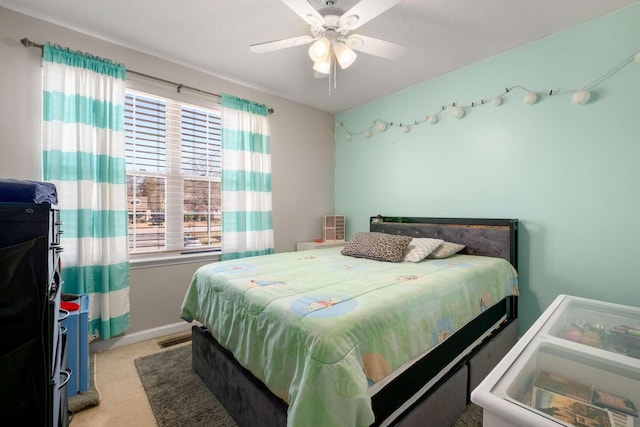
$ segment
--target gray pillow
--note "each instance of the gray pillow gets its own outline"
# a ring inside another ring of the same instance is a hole
[[[441,245],[427,256],[427,259],[440,259],[447,258],[457,253],[466,247],[465,245],[449,242],[444,241]]]
[[[343,255],[382,261],[395,262],[401,260],[408,245],[411,242],[412,238],[408,236],[392,235],[384,233],[372,232],[358,232],[347,243],[341,252]]]

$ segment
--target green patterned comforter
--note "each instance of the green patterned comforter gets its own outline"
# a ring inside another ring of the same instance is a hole
[[[200,268],[195,274],[183,302],[182,317],[188,321],[197,320],[203,323],[220,343],[231,351],[239,362],[265,383],[270,390],[289,404],[288,426],[368,426],[374,421],[369,390],[370,386],[382,380],[399,367],[437,345],[483,311],[508,295],[517,295],[517,278],[515,270],[507,261],[495,258],[461,255],[442,260],[426,260],[419,263],[390,263],[343,256],[338,247],[310,251],[283,253],[214,263]]]

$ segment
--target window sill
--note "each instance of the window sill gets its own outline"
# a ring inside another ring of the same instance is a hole
[[[130,268],[135,269],[150,268],[164,266],[193,263],[212,262],[220,261],[221,255],[220,251],[208,251],[204,252],[180,253],[161,255],[133,255],[130,259]]]

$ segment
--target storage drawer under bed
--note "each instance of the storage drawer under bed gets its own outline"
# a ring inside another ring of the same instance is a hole
[[[518,323],[516,318],[504,328],[499,331],[496,336],[479,349],[476,353],[472,355],[468,362],[469,370],[469,393],[474,390],[487,375],[508,352],[518,340]]]

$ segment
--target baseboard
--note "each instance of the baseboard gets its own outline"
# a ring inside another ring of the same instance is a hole
[[[152,339],[185,331],[189,331],[194,324],[182,321],[176,323],[162,326],[150,329],[129,334],[125,334],[117,337],[102,341],[97,341],[90,344],[90,353],[97,353],[124,346]]]

